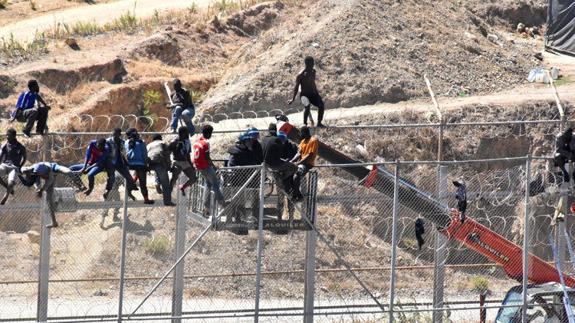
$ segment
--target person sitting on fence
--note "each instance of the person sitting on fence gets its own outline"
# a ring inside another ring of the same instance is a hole
[[[172,190],[177,182],[179,176],[182,172],[187,176],[188,180],[178,188],[185,197],[185,189],[197,182],[196,171],[192,163],[190,155],[192,151],[189,136],[190,134],[188,128],[184,127],[178,127],[178,137],[171,141],[168,146],[169,149],[172,154],[173,161],[172,166],[172,177],[170,183],[170,190]]]
[[[141,193],[144,199],[144,204],[154,204],[154,201],[149,199],[147,184],[147,161],[148,157],[147,152],[146,145],[141,139],[139,134],[135,128],[129,128],[126,132],[128,139],[125,143],[126,152],[129,169],[135,171],[137,177],[139,181]]]
[[[455,197],[457,201],[457,208],[459,212],[459,218],[461,223],[464,223],[466,215],[467,203],[467,197],[466,186],[464,181],[460,179],[461,180],[456,180],[452,182],[456,188],[457,188]]]
[[[139,190],[129,171],[127,157],[126,158],[125,142],[122,138],[121,129],[116,127],[113,131],[112,136],[106,139],[106,143],[110,148],[109,161],[115,171],[119,174],[125,179],[129,189],[128,196],[131,199],[135,201],[136,199],[134,195],[130,192],[132,191]]]
[[[173,87],[174,91],[171,96],[171,103],[168,107],[172,109],[172,117],[170,126],[172,133],[175,133],[178,126],[178,123],[181,117],[189,132],[192,136],[194,134],[195,130],[192,120],[195,114],[195,109],[190,92],[186,89],[182,87],[181,81],[178,79],[173,79]]]
[[[155,172],[155,178],[159,183],[155,183],[161,187],[161,192],[163,196],[163,202],[165,206],[175,206],[171,199],[171,192],[170,181],[168,171],[170,168],[171,163],[170,156],[170,151],[167,144],[163,142],[163,137],[159,134],[153,135],[153,141],[147,145],[147,149],[149,168]]]
[[[78,171],[84,174],[88,174],[88,189],[83,193],[87,196],[90,195],[94,188],[95,180],[96,175],[104,171],[107,173],[108,178],[106,184],[106,190],[103,196],[105,201],[113,187],[115,179],[114,169],[109,160],[110,148],[105,139],[100,137],[100,139],[91,141],[86,150],[85,159],[84,163],[70,166],[71,171]]]
[[[203,178],[205,183],[207,192],[213,191],[215,195],[215,199],[223,209],[228,205],[221,191],[220,184],[217,173],[217,169],[214,164],[210,156],[210,150],[209,139],[212,137],[213,129],[212,125],[204,125],[202,128],[202,135],[193,145],[193,164]],[[204,198],[203,202],[204,210],[203,215],[207,218],[210,214],[210,194],[204,194]]]
[[[284,145],[281,139],[277,137],[277,130],[276,125],[273,123],[268,126],[269,134],[262,139],[262,144],[264,160],[265,165],[273,171],[276,182],[284,192],[291,195],[293,188],[293,176],[298,168],[292,163],[282,159],[284,149]]]
[[[310,128],[306,126],[302,126],[300,129],[301,140],[299,146],[298,154],[290,161],[297,162],[297,171],[294,180],[294,192],[293,194],[294,200],[301,200],[303,197],[300,190],[300,186],[302,178],[315,166],[315,161],[318,154],[319,143],[316,137],[312,136]]]
[[[78,174],[74,172],[69,168],[52,162],[40,162],[28,167],[22,167],[21,172],[23,176],[20,177],[22,184],[27,187],[34,186],[39,197],[42,197],[42,192],[46,192],[46,195],[50,211],[51,223],[46,226],[47,228],[59,227],[55,217],[55,207],[53,198],[53,194],[55,181],[55,174],[67,174],[79,191],[83,191],[87,189],[82,182]],[[45,183],[41,187],[41,180]]]
[[[255,165],[259,165],[263,163],[263,152],[262,147],[259,141],[259,130],[254,127],[250,127],[244,134],[250,139],[246,142],[246,146],[253,158],[255,163]]]
[[[16,131],[14,128],[9,128],[6,132],[7,141],[0,147],[0,176],[4,176],[7,175],[8,179],[7,183],[0,177],[0,185],[6,187],[6,192],[0,201],[0,205],[4,205],[6,202],[10,194],[14,195],[14,188],[16,181],[17,174],[26,161],[27,157],[27,152],[25,147],[17,140]]]
[[[321,128],[326,126],[322,123],[324,112],[324,103],[319,93],[315,82],[316,76],[316,71],[314,68],[314,58],[309,56],[304,59],[305,68],[297,75],[292,99],[288,103],[289,105],[293,103],[301,87],[301,92],[300,97],[305,105],[304,110],[304,114],[303,118],[304,124],[305,126],[311,113],[310,106],[313,105],[318,108],[318,114],[317,127]]]
[[[555,165],[560,168],[563,174],[564,182],[570,182],[570,177],[565,165],[572,157],[572,152],[570,147],[573,135],[573,128],[568,128],[562,133],[557,136],[555,144],[556,145],[556,149],[554,157]],[[575,170],[573,170],[574,175],[575,174]]]
[[[50,108],[39,94],[39,83],[33,79],[28,81],[28,91],[21,93],[16,104],[16,108],[11,115],[11,121],[16,120],[19,122],[26,122],[23,132],[27,137],[30,137],[32,129],[36,121],[36,133],[42,135],[46,132],[47,129],[46,124],[48,116],[48,112]],[[38,108],[34,107],[38,101]]]

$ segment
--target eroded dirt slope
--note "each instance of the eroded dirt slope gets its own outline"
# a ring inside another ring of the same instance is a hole
[[[319,89],[324,95],[327,107],[348,107],[379,102],[396,102],[427,95],[423,75],[428,74],[437,93],[441,95],[456,95],[460,93],[485,93],[512,87],[523,82],[529,70],[540,63],[533,58],[536,40],[519,38],[509,33],[512,22],[495,21],[495,11],[472,2],[436,1],[430,2],[410,1],[353,0],[344,2],[324,0],[317,2],[308,9],[305,16],[285,22],[281,26],[268,31],[251,46],[237,54],[235,67],[229,70],[216,87],[211,90],[204,104],[205,112],[227,112],[247,110],[263,110],[284,107],[291,93],[296,74],[301,70],[303,58],[307,55],[316,57]],[[525,4],[529,9],[536,4]]]

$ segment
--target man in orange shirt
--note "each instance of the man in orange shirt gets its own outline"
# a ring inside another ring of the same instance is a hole
[[[315,165],[315,161],[317,157],[319,144],[317,138],[311,136],[310,128],[306,126],[302,126],[300,129],[300,134],[302,139],[300,142],[298,152],[291,161],[296,163],[298,169],[295,175],[294,182],[294,187],[293,198],[297,201],[303,199],[303,195],[301,194],[300,187],[301,180]]]

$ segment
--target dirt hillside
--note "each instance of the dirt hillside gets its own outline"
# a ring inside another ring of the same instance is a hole
[[[358,0],[342,2],[325,0],[317,2],[305,10],[305,14],[265,33],[252,45],[239,52],[235,58],[235,67],[228,70],[218,85],[211,90],[203,106],[209,112],[226,112],[250,110],[263,110],[284,107],[292,91],[295,76],[303,67],[302,60],[307,54],[315,57],[320,92],[324,95],[327,107],[348,107],[379,102],[396,102],[427,95],[423,75],[428,74],[437,93],[443,95],[477,94],[508,88],[523,82],[530,69],[541,63],[532,57],[538,41],[512,34],[515,21],[542,24],[543,20],[533,18],[531,14],[541,15],[543,1],[516,1],[490,5],[478,4],[474,1],[400,1]]]

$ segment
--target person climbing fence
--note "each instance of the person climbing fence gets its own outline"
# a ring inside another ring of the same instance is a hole
[[[183,121],[189,132],[192,136],[194,134],[195,130],[192,120],[195,114],[195,109],[190,92],[186,89],[182,87],[181,81],[178,79],[174,79],[172,83],[174,91],[170,97],[170,103],[168,106],[168,108],[172,109],[172,117],[170,125],[170,131],[175,134],[180,119]]]
[[[555,151],[554,158],[555,166],[559,167],[562,172],[563,176],[564,182],[569,182],[570,178],[569,174],[565,166],[572,158],[571,142],[573,135],[573,128],[568,128],[561,134],[557,135],[555,143]],[[575,170],[573,172],[575,175]]]
[[[144,204],[154,204],[154,201],[149,198],[147,186],[147,161],[148,159],[146,145],[135,128],[129,128],[126,132],[128,139],[125,143],[125,147],[128,164],[129,169],[135,172],[140,185],[140,191],[144,200]]]
[[[114,169],[109,160],[110,148],[105,139],[101,137],[100,139],[91,141],[86,150],[85,159],[84,163],[70,166],[71,171],[78,171],[84,174],[88,174],[88,189],[83,193],[87,196],[90,195],[94,188],[95,180],[95,176],[100,173],[106,171],[108,178],[106,184],[106,190],[103,196],[105,200],[112,189],[115,179]]]
[[[213,191],[217,202],[222,208],[226,207],[227,203],[221,191],[220,183],[216,171],[217,170],[210,156],[210,148],[209,139],[212,137],[213,129],[212,125],[204,125],[202,128],[202,135],[193,145],[193,164],[203,178],[206,186],[206,192],[204,192],[204,198],[203,202],[204,210],[203,215],[207,218],[210,214],[210,207],[209,192]]]
[[[0,177],[0,185],[6,188],[6,192],[0,201],[0,205],[4,205],[8,199],[9,195],[14,195],[14,187],[16,183],[17,173],[19,173],[21,167],[25,164],[27,157],[27,149],[17,140],[16,131],[14,128],[9,128],[6,132],[7,141],[0,147],[0,176],[3,176],[7,175],[8,181],[6,182]]]
[[[459,212],[459,218],[461,223],[464,223],[466,215],[467,203],[467,194],[465,182],[461,179],[452,182],[455,187],[457,188],[456,191],[455,197],[457,201],[457,208]]]
[[[45,192],[49,207],[51,223],[45,226],[48,228],[54,228],[59,226],[55,216],[54,192],[55,180],[55,174],[64,174],[68,176],[76,186],[79,191],[85,191],[86,189],[78,174],[67,167],[51,162],[40,162],[27,167],[22,167],[21,170],[22,175],[20,178],[23,185],[28,187],[33,186],[36,188],[36,192],[39,197],[41,197],[43,192]],[[43,180],[43,185],[40,184]]]
[[[171,167],[172,173],[172,177],[170,181],[170,190],[172,190],[176,184],[179,176],[182,172],[186,175],[188,179],[185,183],[178,187],[182,195],[185,195],[186,189],[197,181],[196,171],[192,163],[191,156],[192,149],[189,137],[190,134],[188,128],[184,127],[178,127],[178,136],[169,143],[168,148],[172,155],[173,162]]]
[[[169,171],[171,163],[170,156],[170,151],[167,144],[163,142],[163,137],[159,134],[153,135],[153,141],[147,145],[146,149],[147,149],[149,168],[155,172],[156,188],[163,197],[163,202],[165,206],[172,206],[176,205],[172,201],[171,194],[172,190],[170,186]]]

